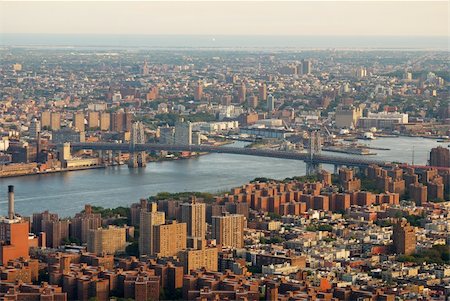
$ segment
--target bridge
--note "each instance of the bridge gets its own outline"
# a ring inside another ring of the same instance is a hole
[[[384,161],[366,158],[361,158],[346,156],[340,156],[326,155],[322,153],[304,153],[285,151],[262,149],[257,149],[243,148],[224,146],[200,145],[167,144],[149,143],[134,143],[132,144],[124,143],[92,142],[94,143],[70,143],[72,151],[87,149],[96,151],[133,152],[167,151],[174,152],[193,152],[220,153],[255,156],[305,161],[309,165],[316,166],[322,164],[328,164],[336,166],[334,167],[343,166],[361,167],[363,168],[373,164],[380,166],[388,166],[392,163]]]

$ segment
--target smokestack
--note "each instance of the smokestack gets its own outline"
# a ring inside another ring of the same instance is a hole
[[[14,187],[13,185],[9,185],[8,188],[8,218],[10,219],[14,219]]]

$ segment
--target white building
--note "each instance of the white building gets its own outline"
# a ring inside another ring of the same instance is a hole
[[[273,264],[265,266],[262,266],[262,274],[269,275],[288,275],[294,273],[296,273],[300,268],[296,266],[292,266],[287,262],[286,262],[282,264]]]
[[[358,121],[358,127],[365,129],[368,129],[373,127],[381,129],[389,129],[393,128],[397,124],[408,124],[408,114],[393,112],[387,112],[373,113],[369,112],[367,117],[361,117]]]
[[[184,121],[184,119],[179,120],[175,125],[175,144],[190,145],[192,144],[192,123],[188,121]]]

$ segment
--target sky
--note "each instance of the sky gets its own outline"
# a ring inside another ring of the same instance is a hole
[[[8,1],[0,0],[0,33],[91,34],[136,34],[219,35],[289,35],[342,36],[449,36],[449,1],[289,1],[285,2],[261,1],[242,2],[238,1],[202,1],[198,2],[188,1],[140,1],[136,2],[114,1],[60,1],[56,2],[30,1]]]

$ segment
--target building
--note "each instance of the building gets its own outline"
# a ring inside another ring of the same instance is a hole
[[[249,108],[257,108],[258,104],[258,97],[254,95],[252,95],[248,98],[248,102],[247,104]]]
[[[164,212],[157,212],[157,203],[150,203],[148,209],[141,209],[140,218],[140,224],[139,247],[139,251],[140,255],[154,255],[154,237],[153,233],[154,229],[154,226],[164,224],[165,222],[165,216]]]
[[[45,233],[45,247],[55,248],[59,247],[64,239],[69,238],[69,220],[60,220],[57,213],[50,213],[49,211],[45,211],[41,213],[34,213],[32,219],[32,232],[37,235],[40,235],[41,231]]]
[[[191,238],[205,239],[207,225],[206,222],[206,204],[197,202],[194,195],[189,203],[183,203],[181,206],[181,221],[187,224],[187,236]]]
[[[303,75],[307,75],[311,73],[312,71],[312,62],[309,60],[304,60],[306,59],[302,60],[302,73]]]
[[[184,273],[187,274],[192,270],[204,268],[208,271],[218,271],[218,248],[214,247],[208,247],[202,246],[198,249],[189,249],[179,252],[178,256],[179,256],[180,260],[183,265],[184,269]]]
[[[397,254],[411,255],[415,252],[416,244],[416,237],[415,228],[408,223],[404,218],[395,224],[393,228],[393,241],[394,249]]]
[[[430,156],[429,164],[430,166],[443,167],[450,167],[450,153],[449,149],[440,146],[435,148],[431,149]]]
[[[175,125],[175,144],[187,145],[191,145],[192,143],[192,123],[181,118]]]
[[[158,256],[158,257],[175,256],[182,250],[186,249],[187,239],[187,223],[178,223],[175,221],[171,221],[166,224],[155,225],[153,229],[154,235],[154,254]]]
[[[25,259],[29,259],[29,222],[14,213],[14,186],[10,185],[8,188],[8,215],[5,217],[0,217],[0,263],[5,266],[8,262],[8,261],[17,259],[21,257]]]
[[[84,142],[85,140],[85,132],[82,132],[68,128],[63,128],[59,130],[57,130],[52,132],[52,141],[56,144],[60,144],[68,142]]]
[[[70,236],[77,239],[82,243],[86,243],[87,242],[89,230],[94,229],[99,229],[102,225],[102,219],[100,213],[93,213],[92,206],[87,204],[85,208],[84,212],[78,213],[71,219],[70,232]]]
[[[409,195],[411,200],[415,202],[415,204],[419,206],[423,206],[428,200],[428,188],[427,186],[422,184],[423,183],[411,183],[409,186]]]
[[[356,70],[355,74],[357,78],[362,79],[360,78],[365,78],[367,75],[367,69],[364,67],[360,67]]]
[[[143,65],[142,68],[142,75],[145,76],[149,75],[149,71],[150,71],[147,61],[145,60]]]
[[[51,126],[51,112],[49,111],[43,111],[41,114],[41,120],[40,118],[41,124],[41,126],[44,128],[50,128]]]
[[[119,111],[111,114],[111,130],[115,132],[122,132],[124,129],[124,115],[123,111]]]
[[[392,129],[395,125],[400,124],[408,124],[408,114],[393,112],[387,112],[385,111],[377,113],[368,112],[367,117],[360,117],[357,124],[359,128],[368,129],[373,127],[381,129]]]
[[[146,100],[149,101],[156,100],[159,96],[159,90],[158,86],[154,86],[150,88],[148,93],[146,95]]]
[[[17,72],[18,71],[22,71],[22,64],[18,63],[16,63],[12,65],[13,69],[13,71]]]
[[[32,139],[37,139],[39,134],[41,131],[41,122],[35,118],[34,117],[30,124],[29,131],[29,137]]]
[[[194,100],[196,101],[200,101],[203,97],[203,84],[199,81],[195,87],[194,88]]]
[[[127,276],[123,284],[124,290],[124,298],[131,300],[159,300],[160,292],[160,277],[151,275],[148,275],[148,273],[140,273],[139,275],[131,277]]]
[[[360,108],[356,108],[352,106],[348,107],[341,107],[337,109],[335,115],[335,119],[336,127],[341,128],[355,128],[358,122],[358,121],[362,116],[362,111]]]
[[[85,131],[85,117],[83,112],[75,112],[73,116],[73,128],[78,131],[83,132]]]
[[[123,110],[119,110],[119,111],[113,113],[112,112],[110,117],[111,121],[111,130],[116,132],[131,131],[133,120],[133,116],[131,112],[124,112]]]
[[[263,100],[261,101],[266,101],[267,99],[267,85],[265,83],[261,83],[259,87],[258,88],[258,93],[259,99]]]
[[[221,216],[212,216],[212,238],[216,239],[217,243],[222,245],[226,247],[241,248],[244,246],[244,232],[245,216],[238,214],[231,214],[225,213]]]
[[[61,126],[61,113],[56,112],[52,112],[51,114],[50,125],[51,130],[59,130]]]
[[[97,111],[89,111],[88,116],[88,128],[92,130],[93,129],[98,129],[99,127],[100,117],[100,113]]]
[[[110,254],[114,254],[118,252],[124,252],[126,245],[126,229],[112,226],[107,227],[109,228],[90,229],[88,233],[87,246],[87,251],[92,253],[99,254],[104,254],[102,253]]]
[[[111,118],[111,114],[108,112],[101,112],[100,115],[100,130],[103,131],[108,131],[110,130]]]
[[[267,111],[270,115],[274,110],[275,108],[275,99],[272,94],[269,94],[267,98]]]
[[[242,82],[241,85],[239,85],[237,89],[237,93],[238,103],[245,103],[246,99],[246,88],[245,83]]]

